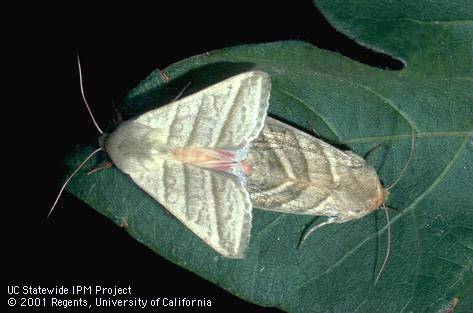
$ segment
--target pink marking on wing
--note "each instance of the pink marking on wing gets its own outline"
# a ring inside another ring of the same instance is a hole
[[[253,168],[251,164],[245,160],[241,163],[243,172],[246,176],[251,176],[253,173]]]
[[[206,164],[202,164],[199,166],[214,170],[218,171],[231,172],[231,169],[239,165],[237,164],[239,163],[208,163]]]
[[[225,170],[237,164],[236,159],[236,152],[228,150],[209,149],[197,148],[182,148],[173,150],[173,155],[176,160],[186,163],[193,164],[198,166],[212,168],[217,170],[221,169]]]

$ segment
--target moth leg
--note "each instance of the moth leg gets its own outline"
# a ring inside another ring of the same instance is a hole
[[[112,105],[114,112],[114,117],[113,119],[116,124],[119,125],[124,121],[123,117],[121,113],[117,107],[112,100]]]
[[[185,91],[191,84],[191,82],[190,82],[186,84],[182,89],[175,97],[170,103],[174,102],[180,99]],[[167,70],[161,70],[163,71],[159,71],[162,77],[166,83],[170,81],[170,79],[166,71]]]
[[[191,84],[191,82],[188,82],[181,90],[176,96],[170,103],[174,102],[180,99],[181,97],[187,89]]]
[[[103,162],[93,169],[86,173],[86,175],[90,175],[101,170],[111,168],[113,165],[113,163],[109,161],[105,161]]]
[[[306,231],[306,232],[301,240],[299,245],[298,248],[300,248],[306,240],[314,231],[323,226],[326,225],[334,223],[338,223],[339,221],[337,218],[333,217],[329,217],[327,220],[327,221],[321,223],[313,226],[308,229],[310,230]]]
[[[320,137],[316,130],[313,128],[312,127],[312,132],[314,136],[315,137],[319,139],[320,139]]]
[[[381,148],[385,148],[387,147],[383,144],[378,144],[373,147],[364,155],[364,159],[366,160],[368,164],[372,165],[374,164],[372,155],[373,155],[375,151]]]
[[[129,225],[128,222],[127,217],[123,217],[120,221],[119,226],[120,227],[124,228],[125,230],[127,229]]]
[[[167,82],[169,82],[170,79],[166,71],[167,70],[164,70],[160,71],[162,70],[159,71],[162,78]]]

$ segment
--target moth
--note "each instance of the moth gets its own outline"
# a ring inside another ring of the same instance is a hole
[[[114,164],[122,171],[130,176],[132,180],[176,217],[187,227],[211,247],[227,258],[242,258],[249,242],[250,237],[253,207],[247,187],[247,173],[251,170],[245,162],[252,143],[258,136],[264,125],[270,92],[270,79],[268,74],[257,71],[250,71],[229,78],[205,89],[160,108],[149,111],[133,119],[124,122],[113,132],[104,138],[104,147]]]
[[[222,255],[229,258],[242,258],[250,240],[253,208],[293,214],[315,215],[328,217],[327,221],[311,229],[306,236],[320,226],[332,223],[341,223],[365,216],[383,205],[388,194],[375,171],[363,158],[350,151],[342,151],[310,135],[287,124],[267,116],[271,85],[270,75],[260,71],[250,71],[236,75],[162,107],[152,110],[120,124],[112,133],[103,135],[100,139],[101,147],[93,153],[105,150],[114,164],[148,194],[163,206],[209,246]],[[61,192],[71,177],[91,158],[91,154],[66,181]],[[81,89],[85,104],[90,112],[82,87],[82,77],[80,73]]]
[[[406,170],[413,154],[412,149],[409,158],[397,179],[389,187],[384,188],[374,168],[369,165],[363,158],[351,151],[342,151],[327,143],[293,127],[270,117],[266,117],[265,124],[259,136],[252,142],[247,157],[244,161],[246,172],[246,185],[253,206],[257,208],[285,213],[322,216],[326,216],[327,220],[312,227],[306,232],[301,241],[300,246],[317,229],[325,225],[335,223],[342,223],[364,217],[380,207],[385,208],[388,230],[386,255],[374,282],[376,284],[389,258],[391,237],[389,215],[384,203],[389,195],[389,190],[395,185]],[[415,137],[413,132],[412,141],[413,148],[415,144]]]

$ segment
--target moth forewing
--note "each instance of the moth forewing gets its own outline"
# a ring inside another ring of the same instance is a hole
[[[242,258],[249,241],[252,217],[252,204],[241,174],[244,170],[242,162],[246,157],[249,143],[257,137],[264,125],[270,92],[270,77],[264,72],[252,71],[237,75],[163,107],[149,111],[121,125],[105,139],[105,149],[116,166],[131,177],[133,181],[174,215],[192,231],[214,249],[226,257]]]
[[[289,125],[268,117],[259,137],[252,143],[252,147],[245,162],[247,167],[247,185],[253,205],[258,208],[268,210],[296,214],[324,216],[329,217],[326,221],[312,227],[304,234],[299,246],[317,229],[328,224],[345,222],[363,217],[382,206],[385,210],[388,229],[387,250],[384,261],[374,281],[375,285],[387,262],[390,250],[390,224],[387,209],[384,205],[388,192],[399,180],[406,170],[412,157],[415,144],[415,129],[413,129],[412,144],[409,158],[397,179],[392,183],[390,187],[384,188],[375,170],[361,157],[350,151],[342,151]]]
[[[364,159],[350,151],[342,151],[289,125],[268,117],[260,135],[253,143],[245,163],[252,167],[246,180],[252,203],[255,207],[267,210],[297,214],[327,216],[332,218],[331,223],[339,223],[362,217],[379,208],[384,201],[385,192],[376,172]]]

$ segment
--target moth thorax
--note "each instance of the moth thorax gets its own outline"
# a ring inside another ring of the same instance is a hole
[[[360,218],[364,216],[369,214],[375,210],[383,206],[386,200],[386,198],[389,193],[384,187],[379,179],[376,179],[375,191],[372,196],[366,200],[364,206],[354,211],[354,218]]]

